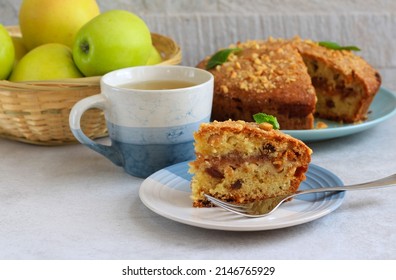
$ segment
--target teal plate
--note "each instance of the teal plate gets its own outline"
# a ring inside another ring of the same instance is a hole
[[[306,142],[311,142],[331,139],[345,136],[361,132],[373,127],[395,115],[396,113],[396,98],[395,94],[385,88],[381,87],[373,101],[369,109],[368,119],[366,121],[356,124],[346,124],[320,119],[315,119],[315,126],[319,121],[324,123],[329,127],[322,129],[300,130],[281,130],[285,133]]]

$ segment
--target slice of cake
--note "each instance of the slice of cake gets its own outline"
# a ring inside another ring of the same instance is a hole
[[[210,202],[204,197],[205,193],[225,201],[237,203],[246,203],[280,195],[294,193],[305,178],[305,174],[311,159],[311,150],[301,141],[274,129],[270,123],[259,124],[251,122],[229,120],[222,122],[203,123],[194,135],[196,160],[190,163],[190,173],[194,174],[191,183],[193,207],[211,207]]]
[[[306,65],[317,95],[317,102],[315,115],[322,118],[348,123],[352,123],[366,120],[369,107],[372,101],[379,89],[381,84],[381,78],[379,73],[361,57],[348,50],[334,50],[321,46],[316,42],[301,39],[297,37],[290,41],[296,46]]]

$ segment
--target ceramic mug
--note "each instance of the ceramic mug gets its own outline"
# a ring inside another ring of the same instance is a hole
[[[194,158],[193,134],[202,122],[209,122],[212,106],[214,78],[210,72],[201,69],[183,66],[139,66],[112,71],[104,75],[100,82],[101,93],[82,99],[73,106],[69,118],[70,128],[75,137],[83,144],[106,157],[115,164],[124,168],[126,172],[134,176],[144,178],[165,167],[176,163],[186,161]],[[106,145],[95,142],[85,135],[80,126],[80,120],[84,112],[91,108],[103,109],[111,143]],[[150,84],[154,81],[167,83],[176,81],[190,83],[184,87],[166,89],[142,89],[136,85],[145,84]]]

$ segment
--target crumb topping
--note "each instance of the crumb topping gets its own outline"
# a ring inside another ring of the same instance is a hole
[[[258,93],[263,92],[270,91],[276,88],[283,88],[289,84],[298,82],[301,77],[301,71],[305,66],[300,54],[301,53],[319,57],[327,57],[333,68],[338,69],[344,73],[354,75],[364,75],[371,67],[362,58],[347,50],[333,50],[320,46],[318,43],[311,40],[304,40],[297,36],[291,39],[286,39],[269,37],[267,40],[251,40],[230,45],[229,48],[238,48],[242,51],[231,53],[226,62],[221,65],[216,66],[215,71],[222,73],[223,77],[221,80],[220,91],[226,94],[230,92],[230,87],[235,86],[242,91],[248,92],[253,91]]]
[[[246,91],[254,90],[260,92],[271,90],[283,86],[288,83],[296,82],[301,71],[300,68],[304,67],[303,62],[296,49],[287,44],[285,40],[271,38],[266,41],[255,41],[239,42],[228,47],[233,48],[240,48],[242,51],[230,54],[226,62],[216,67],[215,71],[225,73],[224,83],[220,85],[220,90],[224,93],[229,93],[229,84],[228,79],[231,79],[233,84],[236,83],[241,90]]]

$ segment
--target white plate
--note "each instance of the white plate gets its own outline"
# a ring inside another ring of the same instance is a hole
[[[191,199],[190,182],[191,176],[188,172],[188,162],[182,162],[158,171],[143,181],[141,185],[139,193],[141,201],[150,209],[159,215],[178,222],[198,227],[221,230],[236,231],[248,231],[267,230],[288,227],[308,222],[319,218],[330,213],[339,207],[343,201],[344,197],[344,191],[330,195],[322,193],[303,195],[283,204],[279,209],[269,216],[260,218],[248,218],[233,214],[217,208],[193,208]],[[307,173],[306,172],[307,180],[301,184],[300,189],[314,188],[343,185],[342,181],[335,175],[327,170],[318,166],[311,164]]]
[[[390,91],[382,87],[381,87],[374,99],[369,108],[368,118],[366,121],[356,124],[344,124],[332,121],[321,119],[315,119],[315,124],[320,121],[326,123],[328,127],[323,129],[299,130],[283,130],[283,132],[301,140],[307,142],[311,142],[336,138],[358,133],[373,127],[395,115],[396,113],[396,96]]]

